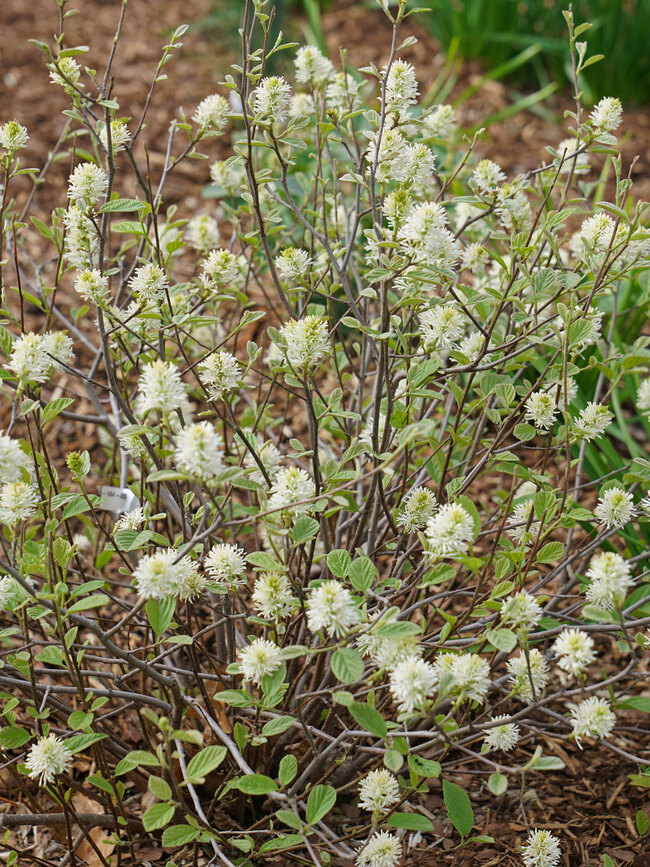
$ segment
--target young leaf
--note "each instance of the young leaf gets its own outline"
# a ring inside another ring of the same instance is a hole
[[[447,780],[443,780],[443,797],[449,818],[451,822],[462,838],[466,837],[469,833],[474,823],[474,817],[469,798],[465,790],[453,783]]]

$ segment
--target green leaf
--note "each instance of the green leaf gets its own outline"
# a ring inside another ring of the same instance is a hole
[[[498,773],[492,773],[488,780],[488,788],[496,796],[502,795],[508,789],[508,780],[505,775]]]
[[[187,824],[175,825],[165,829],[162,836],[162,846],[171,848],[182,846],[194,841],[200,834],[199,830]]]
[[[158,759],[154,754],[147,751],[136,750],[130,752],[117,764],[114,775],[119,776],[129,772],[140,766],[146,766],[159,767],[160,763]]]
[[[76,735],[65,740],[65,744],[69,751],[74,754],[83,750],[95,743],[108,737],[108,734],[96,733],[84,734]]]
[[[526,423],[516,424],[513,431],[515,438],[521,441],[527,441],[533,439],[536,434],[535,428],[531,425]]]
[[[278,785],[274,780],[267,776],[260,774],[251,774],[239,779],[236,787],[243,793],[251,795],[263,795],[278,790]]]
[[[149,622],[156,636],[162,635],[168,627],[174,615],[176,602],[174,598],[167,598],[162,600],[152,599],[147,600],[145,608]]]
[[[603,861],[604,867],[616,867],[614,860],[608,855],[607,854],[603,854]]]
[[[165,803],[156,803],[149,808],[144,814],[142,818],[143,826],[146,831],[156,830],[162,828],[168,824],[174,816],[175,808],[173,804]]]
[[[95,594],[79,600],[70,606],[67,610],[67,615],[78,612],[87,610],[108,604],[110,600],[108,596],[104,594]]]
[[[352,562],[349,571],[349,579],[353,587],[357,590],[361,592],[368,590],[376,579],[378,575],[378,570],[372,561],[367,557],[363,556],[358,558]]]
[[[138,199],[126,198],[118,198],[105,203],[99,210],[100,213],[126,212],[130,212],[145,208],[150,209],[148,203]]]
[[[288,810],[278,810],[275,814],[279,821],[296,830],[300,831],[302,828],[302,822],[296,814]]]
[[[45,425],[59,414],[74,402],[74,398],[59,398],[49,402],[42,412],[42,424]]]
[[[284,566],[273,556],[265,552],[253,552],[246,557],[247,562],[265,571],[277,572],[281,572],[285,571]]]
[[[207,746],[191,759],[187,766],[187,773],[189,778],[194,782],[203,783],[207,775],[221,764],[225,758],[227,753],[227,747],[219,745]]]
[[[253,702],[253,697],[241,690],[224,690],[213,694],[213,700],[225,703],[231,706],[238,707],[245,707],[250,706]]]
[[[337,578],[343,578],[347,576],[352,562],[349,552],[343,549],[337,549],[330,551],[327,555],[327,565],[330,572]]]
[[[261,846],[259,850],[260,853],[288,848],[305,844],[300,834],[294,834],[292,835],[281,836],[268,841]]]
[[[410,755],[408,758],[409,769],[422,777],[428,777],[439,778],[441,771],[441,766],[439,762],[423,758],[417,755]]]
[[[411,637],[421,633],[420,627],[416,624],[409,621],[393,621],[384,624],[379,627],[376,632],[377,636],[382,638],[399,639]]]
[[[564,544],[561,542],[550,542],[543,546],[537,555],[537,562],[542,563],[553,563],[559,561],[562,557],[564,553]]]
[[[284,733],[286,731],[294,724],[294,718],[290,716],[282,716],[268,721],[263,727],[261,732],[263,736],[268,737]]]
[[[22,747],[26,742],[30,740],[30,733],[21,727],[15,726],[6,726],[0,730],[0,747],[7,749],[14,749]]]
[[[150,776],[148,782],[148,788],[159,800],[166,801],[170,799],[172,795],[171,787],[169,785],[166,781],[159,777]]]
[[[317,823],[331,810],[335,803],[337,798],[336,791],[331,785],[315,785],[309,793],[307,804],[306,817],[308,824],[313,825]]]
[[[443,795],[444,801],[450,821],[462,838],[466,837],[470,832],[474,822],[474,817],[469,798],[465,790],[453,783],[447,780],[443,780]]]
[[[433,831],[433,825],[430,819],[419,813],[394,813],[389,818],[387,824],[391,827],[404,829],[418,832],[429,833]]]
[[[638,810],[636,814],[635,821],[638,832],[640,836],[645,835],[648,831],[650,824],[650,820],[647,813],[642,810]]]
[[[365,703],[357,702],[353,702],[349,709],[352,716],[362,728],[380,738],[385,738],[387,735],[387,728],[386,723],[382,716],[376,709]]]
[[[351,648],[339,648],[333,654],[331,660],[331,668],[337,679],[343,683],[354,683],[362,678],[364,669],[364,663],[362,658],[358,652]]]
[[[298,764],[295,756],[291,754],[288,754],[283,756],[280,762],[279,767],[278,779],[281,786],[287,786],[296,776]]]
[[[623,700],[617,703],[617,707],[634,709],[646,713],[650,714],[650,698],[642,696],[635,696],[628,699]]]
[[[291,535],[295,544],[301,544],[314,538],[318,533],[320,525],[318,521],[306,515],[299,515],[295,520]]]
[[[399,751],[392,749],[385,751],[383,758],[383,763],[385,767],[394,773],[398,773],[403,765],[403,758]]]
[[[505,628],[500,628],[487,630],[485,634],[487,639],[496,649],[509,653],[517,646],[517,638],[514,632]]]
[[[531,763],[530,768],[536,770],[562,770],[565,766],[564,761],[558,757],[554,756],[540,756]]]

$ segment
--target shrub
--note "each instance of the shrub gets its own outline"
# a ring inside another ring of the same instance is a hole
[[[563,764],[535,743],[540,733],[591,750],[596,740],[628,761],[646,764],[616,738],[617,710],[647,707],[635,686],[650,619],[643,573],[650,462],[633,451],[650,404],[648,336],[622,343],[619,319],[648,262],[648,234],[617,151],[618,99],[606,98],[587,116],[577,98],[568,133],[543,166],[508,180],[496,162],[473,159],[474,142],[458,143],[450,107],[420,110],[415,70],[398,56],[405,1],[392,13],[393,46],[385,68],[338,69],[312,45],[294,51],[295,84],[265,72],[268,57],[296,46],[267,42],[268,3],[248,0],[243,13],[243,60],[223,88],[171,125],[163,172],[154,184],[137,151],[146,119],[128,123],[111,95],[112,55],[103,78],[78,65],[84,49],[44,46],[53,81],[70,95],[68,152],[75,156],[66,205],[29,225],[10,192],[21,176],[28,131],[12,120],[0,128],[3,172],[3,391],[11,417],[0,439],[4,717],[0,743],[17,761],[18,779],[33,803],[53,804],[90,837],[69,796],[79,752],[94,761],[85,785],[116,845],[130,847],[145,785],[155,800],[141,817],[145,831],[162,831],[163,846],[204,848],[221,864],[264,862],[265,852],[297,852],[316,865],[353,857],[360,866],[392,867],[401,856],[403,832],[432,832],[432,821],[418,809],[429,781],[442,776],[447,814],[462,841],[475,823],[469,798],[453,778],[458,762],[489,772],[488,789],[499,796],[512,779]],[[188,218],[184,206],[164,208],[165,182],[181,161],[210,151],[213,136],[230,136],[233,156],[210,166],[212,206]],[[532,832],[521,854],[526,865],[557,864],[563,842],[541,829]],[[588,179],[590,154],[605,154],[616,175],[609,203]],[[607,445],[622,462],[597,479],[588,474]],[[588,59],[568,14],[577,77]],[[339,805],[358,798],[362,818],[345,820]],[[157,75],[181,42],[181,27],[169,39]],[[138,734],[129,744],[116,721],[128,721]],[[216,806],[234,819],[231,831],[215,818]]]

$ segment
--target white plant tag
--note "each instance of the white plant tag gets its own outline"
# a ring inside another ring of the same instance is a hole
[[[121,514],[128,512],[134,509],[138,506],[138,502],[137,498],[129,488],[121,488],[106,486],[100,487],[100,493],[102,497],[101,507],[105,510]]]

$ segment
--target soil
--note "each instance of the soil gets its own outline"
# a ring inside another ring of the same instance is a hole
[[[445,814],[439,781],[431,781],[430,793],[422,799],[423,811],[434,822],[434,835],[405,835],[410,847],[401,864],[423,867],[514,867],[521,864],[519,850],[529,827],[550,829],[563,838],[563,867],[602,865],[605,852],[619,865],[638,867],[650,865],[647,836],[641,840],[634,824],[637,810],[650,811],[646,790],[632,786],[627,777],[638,770],[604,745],[588,744],[582,754],[575,745],[551,739],[544,744],[546,753],[563,757],[565,770],[527,775],[521,786],[497,798],[487,790],[487,777],[474,772],[470,779],[458,773],[456,781],[468,787],[475,816],[474,833],[494,837],[494,842],[469,842],[461,848]],[[58,12],[52,0],[2,0],[0,42],[0,122],[14,117],[29,128],[28,164],[41,169],[62,133],[66,98],[49,84],[44,57],[27,39],[50,41],[58,26]],[[178,24],[201,22],[211,11],[211,0],[130,0],[115,60],[119,76],[114,92],[123,116],[137,119],[142,111],[163,46]],[[170,78],[156,86],[145,135],[153,184],[160,175],[169,121],[184,109],[189,116],[200,99],[215,91],[225,72],[221,41],[194,25],[183,38],[183,47],[165,69]],[[567,134],[559,128],[564,111],[573,107],[569,98],[560,95],[536,111],[524,111],[491,126],[477,148],[482,155],[496,159],[510,176],[531,168],[546,157],[545,146],[557,144]],[[344,46],[351,63],[384,65],[391,33],[381,13],[342,0],[323,16],[323,27],[332,57]],[[88,0],[80,4],[84,14],[66,20],[66,45],[89,45],[88,65],[97,64],[98,77],[117,24],[121,3],[117,0]],[[620,135],[624,153],[624,171],[637,155],[633,173],[638,197],[650,198],[650,115],[646,109],[626,113]],[[13,832],[11,844],[24,853],[17,864],[65,863],[65,835],[43,827]],[[171,177],[166,190],[166,204],[182,203],[184,217],[197,208],[208,173],[207,162],[187,161]],[[500,82],[489,82],[458,108],[461,125],[472,129],[513,102],[513,91]],[[416,65],[424,93],[444,69],[444,56],[411,18],[408,26],[420,40],[403,55]],[[172,857],[179,865],[194,863],[188,852],[164,850],[156,839],[140,834],[137,864],[161,867]],[[36,198],[37,213],[46,214],[64,199],[71,154],[48,174],[48,190]],[[629,714],[636,751],[648,750],[647,716]],[[480,79],[481,68],[471,63],[460,73],[447,102]],[[25,809],[3,769],[0,790],[10,813]],[[122,737],[137,749],[139,738],[137,721],[121,720]],[[96,867],[97,856],[87,844],[78,851],[78,863]],[[211,158],[224,157],[223,146],[216,138],[210,145]],[[269,856],[268,864],[296,863],[286,855]],[[79,801],[76,808],[92,812],[93,803]],[[146,169],[144,142],[136,157]],[[80,782],[85,769],[78,763]]]

